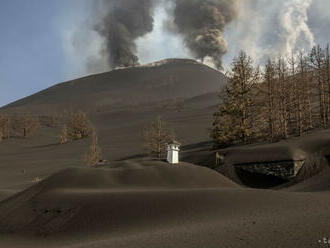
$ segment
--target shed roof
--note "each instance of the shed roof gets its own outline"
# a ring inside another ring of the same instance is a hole
[[[170,144],[174,144],[180,146],[181,146],[181,142],[180,144],[179,142],[175,140],[170,140],[172,141],[168,142],[169,146]]]
[[[225,156],[226,161],[232,164],[257,163],[267,162],[288,161],[299,161],[304,160],[307,156],[305,152],[298,148],[290,146],[287,144],[281,143],[283,144],[271,144],[251,146],[244,146],[231,148],[227,149],[217,150],[216,152]]]

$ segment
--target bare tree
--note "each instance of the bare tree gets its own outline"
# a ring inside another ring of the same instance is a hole
[[[69,119],[67,123],[68,134],[71,139],[75,140],[88,137],[92,132],[92,127],[91,123],[84,112],[80,111],[78,111],[78,112],[70,114]]]
[[[67,127],[68,126],[64,125],[61,132],[60,141],[61,144],[66,144],[68,141],[68,132]]]
[[[92,142],[87,152],[84,157],[84,161],[87,166],[94,166],[96,165],[98,161],[100,161],[102,157],[101,150],[101,149],[98,143],[98,137],[96,132],[94,128],[93,130],[92,133]]]
[[[327,44],[325,51],[324,71],[324,72],[326,92],[325,93],[327,97],[326,101],[327,109],[327,121],[328,121],[327,125],[329,128],[330,124],[330,53],[329,44]]]
[[[301,51],[298,55],[298,64],[297,75],[296,79],[298,80],[300,86],[299,95],[300,95],[302,99],[300,100],[299,107],[300,107],[298,110],[300,115],[302,119],[300,125],[302,130],[299,131],[299,132],[307,130],[312,128],[313,126],[313,121],[312,104],[311,100],[312,96],[311,87],[311,82],[312,80],[311,73],[308,69],[308,59],[306,55]]]
[[[145,147],[150,154],[160,159],[165,157],[167,145],[166,144],[175,138],[174,132],[170,129],[168,128],[166,123],[165,122],[161,117],[157,117],[157,119],[150,124],[150,125],[146,127],[144,131]]]
[[[297,70],[297,61],[293,51],[292,51],[290,56],[289,56],[287,60],[288,66],[288,76],[286,84],[287,92],[287,102],[288,124],[288,132],[291,133],[296,133],[300,134],[301,121],[302,117],[303,116],[300,116],[299,108],[301,108],[301,98],[300,85],[296,78]]]
[[[320,45],[314,46],[309,56],[310,60],[310,66],[312,67],[318,86],[319,103],[320,119],[321,124],[325,129],[327,126],[328,119],[327,100],[326,87],[324,77],[324,65],[325,55]]]
[[[267,108],[266,113],[269,127],[268,130],[269,137],[271,141],[274,141],[277,132],[276,131],[276,117],[278,116],[277,112],[276,95],[276,77],[275,65],[273,61],[269,59],[266,65],[265,69],[264,78],[266,85],[266,90],[267,102],[266,100]]]
[[[281,134],[282,138],[288,138],[288,124],[289,118],[288,111],[288,89],[287,91],[288,85],[287,86],[288,78],[288,70],[287,65],[284,59],[280,57],[277,60],[276,65],[277,81],[278,79],[277,85],[278,83],[279,110],[279,115],[278,117],[280,125]]]
[[[4,139],[8,139],[10,136],[10,128],[11,124],[10,119],[7,115],[0,113],[0,141]]]
[[[17,118],[13,121],[13,129],[19,131],[17,132],[22,132],[24,138],[25,138],[33,134],[40,126],[39,118],[26,113],[22,116]]]

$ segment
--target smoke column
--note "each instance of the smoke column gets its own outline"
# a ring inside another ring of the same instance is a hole
[[[297,48],[302,47],[312,47],[315,43],[314,36],[311,31],[307,24],[308,18],[307,11],[312,4],[312,0],[293,0],[287,2],[284,7],[286,10],[280,18],[280,22],[283,28],[283,33],[285,34],[286,38],[283,43],[284,43],[283,52],[287,54],[293,51]]]
[[[280,55],[287,55],[302,49],[309,50],[315,43],[314,35],[308,23],[309,18],[308,11],[313,1],[311,0],[279,0],[275,1],[255,0],[246,0],[239,5],[237,18],[230,24],[226,28],[225,35],[231,45],[224,59],[227,65],[235,55],[236,56],[239,50],[244,50],[253,57],[257,64],[265,62],[269,57],[274,57]]]
[[[262,64],[270,57],[287,54],[302,49],[309,50],[317,42],[323,45],[330,41],[330,34],[326,31],[330,24],[330,16],[329,12],[330,4],[329,0],[226,0],[96,0],[92,1],[86,0],[86,10],[80,13],[82,20],[78,22],[66,21],[64,25],[71,25],[64,33],[63,44],[66,54],[73,65],[77,64],[87,73],[94,73],[101,72],[121,66],[130,66],[139,63],[149,63],[159,59],[174,57],[194,58],[218,68],[227,67],[240,50],[246,51],[254,60],[256,64]],[[71,17],[75,10],[70,10],[67,14]]]
[[[96,11],[96,16],[102,14],[103,18],[95,23],[94,28],[104,40],[104,46],[102,50],[102,55],[107,57],[108,63],[110,68],[114,68],[120,66],[128,66],[137,65],[139,61],[136,55],[136,46],[135,42],[137,38],[141,37],[153,30],[153,17],[152,17],[155,0],[102,0],[97,2],[95,7]]]
[[[175,7],[173,12],[174,16],[174,23],[177,28],[177,32],[183,35],[186,45],[190,50],[195,58],[202,60],[201,61],[207,60],[212,61],[216,68],[221,68],[222,64],[222,56],[227,52],[227,43],[223,35],[224,27],[236,17],[236,6],[235,1],[231,0],[175,0]]]

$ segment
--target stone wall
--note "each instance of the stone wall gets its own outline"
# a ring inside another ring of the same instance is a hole
[[[234,166],[241,169],[254,173],[258,173],[268,175],[279,177],[285,179],[289,179],[295,177],[304,164],[304,161],[296,161],[290,160],[292,161],[287,161],[265,162],[252,163],[240,164],[235,164]]]

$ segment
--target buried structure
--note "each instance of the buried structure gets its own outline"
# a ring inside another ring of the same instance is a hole
[[[263,145],[239,147],[221,150],[215,152],[217,166],[221,166],[232,165],[236,171],[242,171],[268,176],[280,178],[284,180],[289,180],[296,177],[304,165],[307,157],[306,153],[300,149],[293,148],[286,144],[270,144],[268,145]]]

